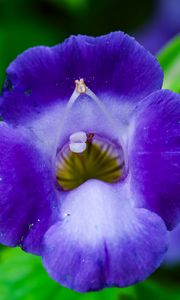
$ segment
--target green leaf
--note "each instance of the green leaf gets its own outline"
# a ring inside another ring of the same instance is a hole
[[[154,299],[163,300],[171,300],[169,299],[176,300],[180,300],[180,291],[178,287],[174,287],[169,284],[169,287],[168,284],[166,286],[158,281],[152,280],[152,278],[149,278],[149,279],[136,285],[137,299],[140,300],[145,300],[143,299],[150,300]]]
[[[79,14],[83,13],[83,12],[88,10],[89,6],[89,0],[53,0],[56,4],[63,7],[68,11],[73,14]]]
[[[179,280],[175,281],[171,273],[177,271],[173,269],[170,274],[168,269],[159,269],[155,274],[145,281],[129,287],[127,288],[110,288],[97,292],[92,292],[80,294],[62,286],[52,280],[44,269],[41,262],[41,258],[24,252],[18,248],[7,248],[0,246],[0,300],[80,300],[150,300],[154,299],[163,300],[180,300],[180,293]],[[179,268],[177,273],[179,275]]]
[[[163,88],[172,90],[175,92],[180,93],[180,35],[178,35],[166,46],[160,52],[158,56],[158,59],[161,66],[164,72],[164,79]]]
[[[2,86],[4,80],[5,74],[5,70],[8,66],[11,61],[15,59],[17,55],[30,47],[41,45],[45,45],[50,46],[54,45],[62,41],[64,36],[62,32],[56,33],[51,27],[41,23],[37,21],[34,21],[34,24],[28,21],[22,23],[18,23],[12,27],[12,25],[7,25],[1,28],[0,29],[0,46],[1,44],[0,51],[0,86]]]
[[[134,295],[135,290],[134,287],[124,288],[125,289],[113,288],[105,289],[101,291],[97,292],[93,292],[81,294],[68,289],[61,286],[50,278],[47,273],[44,269],[41,262],[41,258],[24,252],[18,248],[11,249],[3,247],[4,248],[0,248],[0,300],[50,300],[106,300],[135,300]]]

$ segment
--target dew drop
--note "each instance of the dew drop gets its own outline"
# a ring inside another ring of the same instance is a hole
[[[68,213],[64,213],[66,214],[63,216],[68,217],[72,214]]]

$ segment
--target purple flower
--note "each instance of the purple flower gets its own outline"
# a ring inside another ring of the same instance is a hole
[[[0,242],[9,246],[20,245],[25,251],[42,256],[44,265],[50,276],[63,285],[81,292],[100,289],[104,287],[117,286],[123,287],[145,279],[159,266],[164,257],[167,247],[167,228],[171,229],[179,222],[180,214],[179,196],[180,192],[180,96],[165,90],[161,90],[163,73],[155,58],[133,39],[121,32],[117,32],[96,38],[84,36],[71,37],[56,47],[37,47],[26,51],[10,64],[7,70],[7,77],[3,90],[1,112],[4,122],[0,122],[0,196]]]

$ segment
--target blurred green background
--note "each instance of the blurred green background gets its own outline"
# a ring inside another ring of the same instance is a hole
[[[180,92],[180,38],[178,37],[162,51],[160,50],[169,40],[180,32],[180,0],[75,0],[0,0],[0,86],[2,86],[5,74],[5,70],[10,62],[21,52],[30,47],[37,45],[47,45],[51,46],[60,42],[70,35],[79,33],[96,36],[117,30],[122,30],[136,37],[150,51],[155,54],[160,51],[158,58],[165,72],[165,76],[164,87],[172,89],[177,92]],[[18,249],[12,249],[1,246],[0,251],[0,300],[73,300],[77,299],[84,300],[134,300],[139,299],[180,300],[180,265],[177,258],[173,265],[165,264],[158,270],[147,280],[132,287],[121,289],[116,288],[108,289],[94,293],[79,294],[68,289],[62,287],[49,278],[42,266],[40,258],[25,253]],[[180,251],[180,241],[176,237],[177,251]]]

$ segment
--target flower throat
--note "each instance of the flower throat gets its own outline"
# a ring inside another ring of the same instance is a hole
[[[96,179],[107,182],[112,183],[119,181],[123,174],[124,166],[124,160],[122,147],[105,138],[100,136],[96,133],[91,132],[87,133],[83,131],[79,131],[70,135],[69,140],[57,154],[55,170],[56,168],[56,177],[58,185],[64,190],[72,190],[90,179]],[[111,116],[97,96],[86,86],[83,79],[75,81],[76,88],[68,102],[64,118],[64,120],[78,97],[81,94],[86,94],[91,97],[106,116],[111,125],[116,126]]]
[[[77,187],[86,181],[90,179],[98,179],[106,182],[113,183],[119,181],[122,175],[123,171],[123,167],[122,150],[117,148],[112,144],[102,139],[91,133],[87,134],[86,148],[81,152],[79,154],[78,151],[81,147],[80,145],[77,145],[76,149],[74,148],[77,152],[72,151],[70,144],[65,146],[59,153],[57,157],[56,166],[56,176],[58,184],[65,190],[69,190],[73,189]]]

